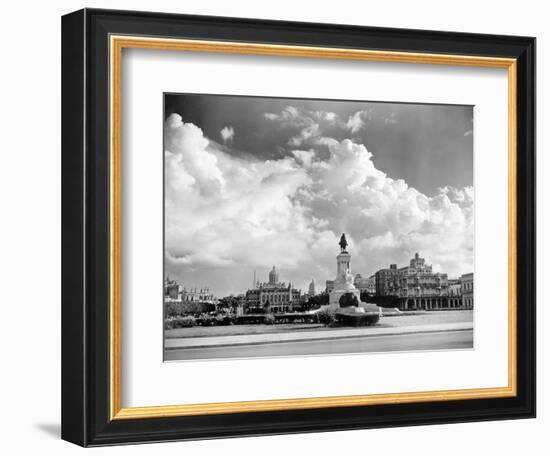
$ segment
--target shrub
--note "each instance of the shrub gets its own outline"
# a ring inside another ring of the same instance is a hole
[[[364,326],[370,326],[376,324],[379,320],[380,316],[376,313],[371,313],[367,314],[359,314],[355,315],[347,314],[337,314],[336,318],[339,323],[345,326],[353,326],[357,327]]]
[[[264,319],[264,315],[255,315],[245,314],[247,315],[242,315],[235,318],[235,323],[238,324],[259,324],[263,323]]]
[[[307,302],[305,306],[306,309],[315,309],[321,307],[321,306],[329,304],[329,294],[325,292],[318,295],[312,296]]]
[[[204,302],[192,302],[170,301],[165,301],[165,313],[166,317],[181,316],[192,314],[198,314],[206,312],[213,310],[214,306],[213,304]]]
[[[165,319],[165,329],[170,329],[190,327],[196,326],[196,319],[192,316],[176,316],[178,317],[173,317]]]
[[[181,328],[182,327],[192,327],[196,326],[196,319],[192,316],[185,316],[180,319]]]
[[[220,314],[215,317],[215,321],[216,325],[222,326],[227,325],[233,325],[235,320],[236,319],[232,316],[228,314]]]
[[[216,317],[206,314],[201,314],[197,319],[197,324],[201,326],[212,326],[216,325]]]
[[[181,305],[181,303],[177,302],[170,301],[165,303],[165,313],[166,317],[172,317],[180,315],[183,313],[183,308]]]
[[[325,325],[326,326],[333,326],[336,321],[335,313],[334,312],[327,309],[318,312],[317,314],[318,322]]]
[[[373,325],[379,322],[380,316],[379,314],[376,315],[367,315],[367,324],[369,325]]]

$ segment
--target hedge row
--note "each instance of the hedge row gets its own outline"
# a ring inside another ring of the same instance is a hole
[[[184,328],[198,326],[216,326],[231,325],[235,323],[235,318],[228,315],[218,315],[216,316],[204,314],[197,317],[191,315],[181,316],[172,316],[165,319],[165,329]]]
[[[376,313],[369,313],[365,314],[359,314],[355,315],[345,314],[336,314],[336,322],[344,326],[352,326],[356,327],[365,326],[370,326],[376,324],[379,320],[380,316]]]
[[[379,315],[375,313],[371,313],[354,315],[338,314],[333,311],[325,310],[316,314],[310,315],[297,319],[288,319],[283,315],[279,316],[271,314],[261,315],[246,315],[235,317],[228,314],[212,316],[214,315],[203,314],[197,317],[191,315],[167,317],[165,321],[165,329],[185,328],[197,326],[218,326],[238,324],[264,324],[269,325],[287,323],[308,323],[312,324],[319,323],[332,327],[339,326],[368,326],[376,324],[379,320]]]
[[[318,321],[326,326],[332,327],[343,326],[351,326],[355,327],[366,326],[370,326],[378,323],[380,317],[378,313],[353,314],[343,314],[327,309],[318,313]]]
[[[183,317],[192,314],[199,315],[204,313],[213,311],[215,308],[214,304],[203,302],[173,302],[169,301],[165,303],[165,313],[166,317]]]
[[[266,324],[268,325],[290,323],[320,323],[319,319],[317,315],[298,316],[296,315],[275,315],[271,314],[259,315],[243,315],[236,317],[229,314],[214,315],[202,314],[197,317],[190,315],[180,316],[182,315],[168,316],[165,320],[165,329],[184,328],[198,326],[218,326],[240,324]]]

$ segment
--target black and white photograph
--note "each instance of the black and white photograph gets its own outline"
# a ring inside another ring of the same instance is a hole
[[[357,101],[324,100],[170,93],[164,95],[165,268],[164,291],[164,361],[343,354],[402,351],[472,349],[474,324],[474,261],[473,106]]]
[[[0,30],[3,40],[1,165],[2,235],[2,454],[73,456],[89,447],[93,456],[295,456],[362,456],[366,453],[415,456],[473,456],[486,448],[499,456],[544,455],[550,427],[550,339],[550,306],[540,302],[550,265],[550,157],[542,141],[550,115],[550,90],[541,90],[550,76],[550,28],[544,2],[529,0],[517,3],[467,1],[446,5],[432,0],[380,2],[280,0],[276,2],[228,1],[63,0],[58,2],[5,2]]]

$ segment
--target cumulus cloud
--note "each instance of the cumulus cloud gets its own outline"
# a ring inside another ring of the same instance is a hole
[[[339,235],[345,231],[350,242],[353,272],[369,275],[391,263],[405,265],[417,250],[435,269],[455,276],[473,270],[473,188],[440,187],[434,195],[425,195],[400,179],[394,179],[375,167],[372,154],[366,147],[351,140],[317,136],[316,143],[328,149],[328,158],[317,153],[315,143],[308,149],[294,149],[291,155],[279,159],[258,161],[236,157],[207,139],[199,127],[182,121],[179,115],[173,114],[165,122],[166,263],[169,270],[190,271],[206,267],[222,272],[205,280],[217,293],[244,292],[251,281],[243,278],[243,271],[267,270],[274,264],[281,269],[284,280],[292,278],[299,287],[306,287],[312,276],[320,283],[335,276],[335,259]],[[284,122],[301,118],[301,112],[289,107],[279,113],[266,113],[266,119]],[[300,133],[311,124],[303,124],[296,137],[306,137]],[[216,289],[224,277],[224,286]],[[296,139],[296,146],[305,142]],[[322,134],[316,130],[311,136]]]
[[[319,125],[315,123],[312,123],[302,129],[297,135],[290,138],[288,144],[294,147],[300,146],[306,141],[312,138],[319,136],[320,130]]]
[[[226,126],[220,131],[220,135],[225,143],[232,142],[235,132],[232,126]]]
[[[280,128],[288,128],[297,131],[288,141],[288,145],[292,147],[299,147],[309,140],[312,140],[320,135],[321,129],[317,120],[332,121],[337,117],[334,113],[319,111],[312,112],[300,110],[293,106],[287,106],[279,113],[265,113],[264,117],[269,120],[277,123]]]
[[[299,119],[300,115],[298,109],[293,106],[287,106],[279,113],[265,113],[264,116],[266,118],[273,121],[278,121],[283,123],[294,122]]]
[[[336,113],[332,112],[322,111],[318,110],[313,112],[313,116],[318,119],[331,122],[335,122],[336,121],[338,117]]]
[[[193,124],[183,123],[179,114],[173,114],[167,119],[165,129],[165,214],[167,262],[203,266],[245,265],[251,267],[268,258],[273,262],[286,265],[294,263],[306,247],[303,241],[310,237],[309,227],[305,224],[304,209],[291,200],[298,189],[310,181],[306,170],[293,158],[259,162],[247,161],[230,156],[204,137],[202,130]]]
[[[346,128],[352,133],[355,133],[365,126],[366,121],[370,119],[371,114],[371,110],[364,110],[360,111],[356,111],[353,115],[349,116],[348,120],[346,124]]]

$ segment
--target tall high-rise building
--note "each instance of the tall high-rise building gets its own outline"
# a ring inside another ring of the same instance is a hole
[[[269,274],[269,284],[273,285],[278,283],[279,281],[279,275],[277,271],[275,266],[273,266],[273,267]]]
[[[314,296],[316,294],[315,285],[314,279],[312,279],[309,285],[308,291],[308,295],[310,296]]]

